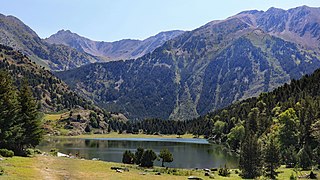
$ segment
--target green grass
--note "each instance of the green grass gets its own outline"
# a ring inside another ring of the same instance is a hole
[[[40,155],[32,158],[20,157],[7,158],[0,162],[0,166],[4,167],[5,174],[0,177],[0,179],[24,180],[35,179],[92,179],[94,176],[94,179],[123,180],[157,179],[162,180],[170,179],[174,180],[187,179],[188,176],[197,176],[207,180],[210,177],[204,176],[204,171],[200,170],[179,169],[156,167],[152,169],[146,169],[133,165],[125,165],[120,163],[86,160],[63,158],[62,157],[44,156]],[[288,180],[292,173],[296,175],[293,169],[286,168],[282,167],[278,169],[279,174],[278,179]],[[235,169],[232,169],[230,177],[223,177],[218,175],[218,172],[214,172],[214,179],[222,180],[225,179],[241,179],[238,174],[235,173]],[[128,167],[129,172],[118,173],[111,169],[112,166],[121,167]],[[298,176],[310,173],[310,171],[302,171]],[[161,172],[161,175],[155,175],[157,172]],[[315,170],[319,177],[320,172]],[[141,174],[145,172],[145,176]],[[264,179],[261,176],[260,179]]]
[[[69,112],[58,112],[60,113],[55,113],[45,114],[43,118],[45,121],[56,121],[60,119],[61,117],[63,118],[67,118],[65,117],[69,116]]]

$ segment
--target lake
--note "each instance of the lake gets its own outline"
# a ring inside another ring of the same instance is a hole
[[[193,139],[171,138],[90,138],[86,139],[66,138],[59,138],[53,137],[42,141],[37,148],[43,151],[49,152],[53,148],[57,148],[61,152],[67,154],[71,153],[74,155],[77,153],[86,159],[98,158],[104,161],[118,162],[122,162],[122,155],[125,150],[130,150],[134,153],[138,147],[142,147],[145,149],[153,149],[158,155],[161,149],[166,148],[173,154],[174,160],[172,163],[165,163],[165,166],[179,168],[204,168],[221,167],[227,164],[228,167],[233,168],[238,167],[238,158],[234,155],[229,154],[223,150],[222,146],[208,143],[208,141],[204,139]],[[161,167],[161,162],[156,160],[154,164]]]

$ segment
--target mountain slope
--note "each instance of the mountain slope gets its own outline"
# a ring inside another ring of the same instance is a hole
[[[242,14],[260,14],[259,18],[272,13],[268,12],[251,11],[242,13],[222,21],[213,21],[199,28],[181,35],[167,42],[162,46],[134,61],[122,61],[110,63],[101,63],[89,65],[76,69],[56,74],[73,88],[78,89],[82,93],[110,111],[120,111],[132,119],[152,118],[173,119],[177,120],[190,119],[206,113],[226,106],[236,101],[257,95],[262,92],[269,91],[289,81],[293,78],[299,78],[304,74],[311,73],[320,66],[319,56],[317,50],[299,44],[294,41],[287,41],[275,35],[260,28],[254,18],[248,19]],[[305,8],[295,8],[287,11],[297,14]],[[274,21],[273,28],[281,25],[282,21]],[[300,16],[299,21],[303,21],[310,16]],[[279,15],[273,12],[274,17]]]
[[[12,16],[7,16],[0,14],[0,40],[1,44],[9,46],[21,51],[25,54],[31,57],[33,61],[40,65],[51,69],[52,70],[64,70],[81,66],[81,65],[99,61],[102,59],[86,53],[80,52],[74,49],[67,46],[61,45],[51,45],[47,43],[43,40],[30,28],[18,19]]]
[[[308,48],[313,49],[319,50],[320,40],[320,18],[319,16],[320,12],[320,8],[313,8],[305,6],[294,8],[287,11],[280,9],[275,8],[271,8],[265,12],[261,11],[247,11],[240,13],[234,17],[241,19],[251,25],[259,28],[268,33],[273,35],[295,43],[300,44]]]
[[[90,102],[79,96],[71,90],[66,84],[56,77],[50,72],[42,68],[34,63],[26,56],[10,47],[6,46],[0,45],[0,70],[7,71],[13,76],[14,80],[19,87],[24,78],[26,78],[33,90],[34,95],[39,103],[39,107],[41,111],[46,112],[54,112],[74,108],[89,108],[93,109],[97,108]]]
[[[93,41],[87,38],[79,36],[78,34],[70,32],[69,30],[59,30],[56,34],[52,35],[48,38],[44,40],[51,44],[60,44],[64,45],[69,46],[76,49],[81,52],[85,52],[92,55],[97,56],[101,56],[105,57],[110,60],[117,60],[134,59],[142,56],[152,51],[162,45],[167,41],[180,35],[184,32],[176,30],[174,31],[162,32],[156,35],[141,41],[137,40],[126,39],[114,42]]]

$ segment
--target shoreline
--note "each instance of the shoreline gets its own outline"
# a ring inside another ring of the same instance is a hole
[[[196,137],[194,135],[190,134],[186,134],[179,136],[175,134],[173,135],[153,135],[138,133],[140,134],[129,134],[125,133],[119,134],[115,132],[110,132],[112,133],[104,134],[85,134],[73,136],[62,136],[50,135],[46,135],[45,138],[49,137],[66,138],[77,138],[81,139],[94,138],[150,138],[155,139],[164,138],[168,138],[185,139],[206,139],[202,136]]]

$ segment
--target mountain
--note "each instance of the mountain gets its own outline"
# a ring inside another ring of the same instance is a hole
[[[49,71],[37,65],[27,56],[17,51],[10,47],[6,46],[0,44],[0,71],[4,71],[9,73],[13,79],[15,85],[19,88],[22,83],[22,81],[27,80],[33,92],[33,96],[35,97],[38,104],[38,110],[43,113],[54,113],[55,120],[44,118],[43,122],[46,133],[58,135],[77,135],[88,132],[97,133],[106,133],[108,128],[108,120],[114,120],[114,122],[122,121],[126,121],[126,117],[118,113],[111,113],[103,111],[89,100],[87,100],[70,89],[68,85],[55,76]]]
[[[43,112],[55,112],[68,109],[76,108],[95,109],[100,109],[92,104],[92,102],[85,99],[75,93],[63,82],[58,78],[54,76],[51,72],[37,65],[29,58],[25,55],[20,52],[16,51],[12,48],[4,45],[0,45],[0,70],[9,72],[18,87],[22,82],[24,78],[28,80],[29,85],[32,87],[34,95],[37,100],[39,104],[39,109]]]
[[[319,16],[320,12],[320,8],[312,8],[305,6],[294,8],[286,11],[282,9],[275,8],[271,8],[265,12],[261,11],[246,11],[234,16],[244,21],[253,26],[257,27],[270,34],[284,39],[288,41],[296,43],[304,46],[311,49],[319,51],[320,39],[320,18]]]
[[[162,45],[167,41],[181,35],[183,31],[176,30],[172,31],[162,32],[154,36],[148,38],[144,40],[136,40],[126,39],[114,42],[93,41],[87,38],[79,36],[79,35],[68,30],[59,30],[56,34],[52,35],[48,38],[44,40],[51,44],[60,44],[68,46],[76,49],[81,52],[85,52],[94,56],[101,56],[106,58],[111,61],[118,60],[135,59],[144,55],[152,51]]]
[[[320,66],[319,48],[314,48],[310,42],[319,43],[319,35],[314,27],[318,27],[319,8],[311,8],[304,6],[286,11],[272,8],[265,12],[261,11],[246,11],[225,20],[213,21],[199,28],[181,35],[166,42],[160,47],[136,60],[92,64],[68,71],[56,73],[59,77],[80,93],[92,99],[98,104],[110,111],[118,111],[122,112],[131,119],[156,118],[181,120],[190,119],[227,106],[236,101],[259,95],[262,92],[270,91],[291,80],[299,78],[303,75],[311,73]],[[301,43],[301,38],[307,43]]]
[[[67,46],[61,45],[52,45],[46,42],[39,37],[33,30],[18,19],[12,16],[7,16],[0,14],[0,40],[1,44],[9,46],[21,51],[25,54],[29,56],[34,61],[38,64],[44,67],[48,68],[52,70],[64,70],[81,66],[81,65],[90,63],[94,62],[103,61],[103,58],[93,56],[84,52],[80,52],[73,48]]]

